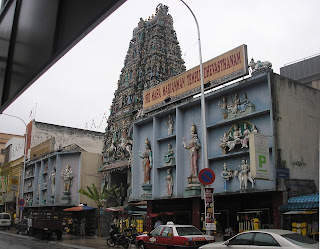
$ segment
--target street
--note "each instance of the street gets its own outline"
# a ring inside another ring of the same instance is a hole
[[[0,249],[41,249],[45,248],[60,249],[74,248],[81,249],[93,249],[91,248],[97,249],[108,248],[106,243],[105,238],[100,238],[89,236],[84,237],[76,236],[68,237],[64,235],[63,236],[62,240],[58,241],[54,235],[50,240],[42,240],[36,237],[32,237],[27,235],[18,235],[15,233],[15,229],[6,230],[0,229]]]

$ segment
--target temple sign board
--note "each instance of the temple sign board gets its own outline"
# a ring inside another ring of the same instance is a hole
[[[147,112],[157,108],[163,105],[165,99],[170,98],[170,103],[174,102],[187,97],[200,93],[201,88],[200,65],[193,68],[149,89],[145,90],[143,93],[143,109]],[[244,44],[208,61],[203,64],[203,73],[204,83],[210,82],[210,87],[206,88],[206,90],[243,76],[248,74],[247,46]]]
[[[250,148],[249,146],[250,160],[250,169],[252,177],[256,179],[262,179],[269,180],[270,178],[270,169],[269,148],[269,136],[264,135],[257,133],[250,133],[249,136],[249,140]]]

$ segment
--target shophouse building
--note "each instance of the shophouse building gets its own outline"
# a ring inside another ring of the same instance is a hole
[[[83,195],[78,194],[79,189],[89,187],[94,183],[100,191],[101,181],[101,177],[97,169],[101,165],[102,159],[101,151],[103,146],[103,133],[73,128],[33,121],[27,125],[26,154],[24,151],[24,140],[19,143],[12,141],[7,147],[8,155],[11,155],[11,160],[6,164],[2,166],[1,172],[6,175],[9,182],[17,175],[19,184],[18,189],[13,193],[10,184],[6,191],[6,195],[14,196],[7,205],[11,207],[11,212],[19,215],[26,216],[35,210],[44,209],[52,209],[57,211],[61,211],[65,208],[75,206],[82,204],[96,208],[95,202]],[[66,175],[66,171],[70,173],[70,179]],[[23,156],[27,154],[25,162]],[[19,153],[16,148],[20,148]],[[92,222],[97,222],[93,218]],[[95,223],[90,225],[94,227]]]
[[[214,213],[217,232],[223,234],[227,226],[238,232],[253,229],[256,221],[261,228],[281,228],[281,213],[279,209],[290,197],[316,193],[319,189],[319,132],[320,114],[317,109],[320,98],[320,94],[318,90],[279,75],[273,73],[270,62],[250,61],[251,73],[250,77],[245,77],[247,64],[246,51],[241,59],[243,65],[242,70],[235,65],[238,53],[247,49],[244,45],[205,63],[203,67],[206,90],[205,99],[206,121],[205,126],[201,122],[200,86],[199,66],[144,92],[144,112],[145,116],[134,122],[133,131],[132,186],[131,201],[147,200],[147,231],[151,230],[155,221],[154,217],[161,215],[165,221],[172,220],[178,223],[195,225],[201,229],[205,228],[207,221],[211,217],[205,217],[206,210],[203,198],[203,187],[198,173],[203,169],[203,127],[207,130],[208,166],[215,174],[215,182],[205,187],[214,188]],[[244,77],[235,82],[216,87],[233,79],[231,78]],[[211,74],[216,78],[210,79]]]

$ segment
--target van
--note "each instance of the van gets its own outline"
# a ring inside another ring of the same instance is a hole
[[[5,228],[10,229],[11,223],[11,215],[8,213],[0,213],[0,227],[4,227]]]

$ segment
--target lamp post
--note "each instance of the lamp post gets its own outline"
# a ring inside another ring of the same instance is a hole
[[[8,114],[2,113],[0,114],[7,116],[8,116],[19,119],[20,120],[24,123],[25,127],[25,137],[24,150],[24,154],[23,169],[22,173],[20,177],[22,178],[22,185],[20,181],[20,183],[18,189],[18,193],[16,199],[16,214],[18,209],[18,197],[20,194],[20,198],[23,199],[23,191],[19,191],[21,190],[21,186],[24,186],[24,175],[26,163],[26,161],[27,151],[26,153],[27,147],[28,131],[27,126],[23,119],[20,118],[20,117]],[[22,216],[21,214],[20,217],[20,221],[22,220]],[[21,213],[22,214],[22,210]]]
[[[193,12],[189,6],[182,0],[180,0],[189,10],[193,16],[196,23],[198,36],[199,53],[200,67],[201,88],[201,115],[202,119],[201,119],[203,127],[202,126],[203,134],[203,140],[202,138],[203,144],[203,168],[209,168],[208,161],[208,157],[207,140],[207,136],[206,117],[205,105],[204,86],[203,71],[202,56],[201,47],[200,32],[198,22]]]
[[[208,159],[207,138],[206,116],[205,104],[204,87],[203,71],[202,58],[201,46],[200,33],[198,22],[193,12],[189,6],[182,0],[181,1],[189,10],[193,16],[196,23],[198,36],[199,53],[200,67],[201,90],[201,118],[202,122],[203,138],[203,169],[205,168],[209,168]],[[208,230],[206,230],[206,233],[210,235],[212,233]],[[214,206],[212,207],[213,211],[212,212],[214,217]],[[205,221],[206,219],[206,210],[205,208]],[[205,195],[205,191],[204,190],[204,194]],[[204,196],[204,197],[205,200],[205,196]],[[203,186],[202,189],[203,190]]]

